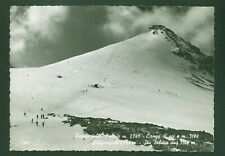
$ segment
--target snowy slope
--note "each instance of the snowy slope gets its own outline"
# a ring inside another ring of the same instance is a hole
[[[18,125],[11,130],[11,149],[16,148],[15,141],[17,145],[21,143],[16,136],[22,134],[23,130],[28,128],[27,123],[23,116],[24,111],[29,112],[29,116],[35,116],[42,106],[47,112],[66,113],[77,116],[83,116],[111,118],[123,121],[147,122],[174,128],[196,130],[204,130],[213,134],[213,91],[197,86],[190,81],[187,76],[192,74],[205,80],[208,79],[213,82],[212,76],[207,73],[203,73],[190,70],[194,63],[174,54],[173,51],[177,49],[176,45],[172,44],[167,35],[163,29],[158,29],[156,34],[154,29],[147,32],[136,36],[128,40],[121,42],[78,56],[53,64],[37,68],[10,69],[10,75],[11,79],[10,86],[10,119],[11,125]],[[104,88],[94,88],[89,85],[99,83]],[[53,132],[49,135],[58,135]],[[186,42],[182,43],[186,46]],[[58,78],[59,74],[62,78]],[[55,125],[56,130],[58,125]]]

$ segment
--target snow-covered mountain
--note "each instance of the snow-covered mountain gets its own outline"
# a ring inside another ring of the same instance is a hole
[[[154,25],[147,32],[140,34],[130,39],[78,56],[53,64],[41,67],[33,68],[10,69],[10,76],[11,80],[10,85],[10,119],[11,125],[18,125],[11,128],[11,149],[27,148],[27,144],[23,145],[22,140],[27,139],[29,131],[27,118],[24,119],[23,112],[29,112],[30,116],[35,116],[42,107],[46,112],[65,113],[77,116],[110,118],[122,121],[135,122],[145,122],[179,129],[202,130],[209,132],[213,135],[213,95],[213,86],[214,82],[213,75],[213,61],[212,57],[204,55],[197,47],[179,37],[172,31],[161,25]],[[56,136],[62,139],[66,137],[61,137],[54,133],[58,125],[49,123],[49,127],[53,129],[52,133],[47,133],[49,138]]]

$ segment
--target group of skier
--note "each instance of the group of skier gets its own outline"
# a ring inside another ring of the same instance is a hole
[[[165,93],[171,95],[178,96],[177,93],[171,92],[166,90]],[[160,91],[162,90],[158,89],[159,92],[162,92]]]
[[[33,117],[31,120],[32,125],[34,123],[37,125],[35,126],[39,126],[39,123],[41,123],[42,127],[45,127],[45,121],[38,121],[39,117],[38,113],[36,116],[36,120],[35,122]],[[47,116],[46,118],[44,114],[41,114],[40,117],[40,119],[47,119]],[[27,116],[27,114],[28,113],[24,112],[24,116]],[[43,111],[43,108],[41,108],[41,111]]]
[[[42,122],[42,127],[45,127],[45,121]],[[39,124],[39,122],[37,121],[35,123],[37,127]],[[34,119],[32,118],[31,122],[34,123]]]

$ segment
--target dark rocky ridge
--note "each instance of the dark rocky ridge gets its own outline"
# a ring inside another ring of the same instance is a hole
[[[97,135],[101,134],[108,135],[115,135],[121,140],[127,140],[133,142],[137,145],[152,146],[155,150],[166,151],[174,151],[174,149],[184,152],[212,152],[214,147],[213,146],[214,139],[212,134],[202,131],[179,130],[171,128],[167,128],[153,124],[147,123],[123,122],[117,120],[113,120],[109,118],[106,119],[102,118],[82,117],[78,117],[67,114],[63,114],[67,119],[63,121],[65,123],[71,125],[69,126],[79,125],[84,128],[84,133],[91,135]],[[56,116],[52,112],[49,116]],[[168,138],[172,135],[172,140]]]

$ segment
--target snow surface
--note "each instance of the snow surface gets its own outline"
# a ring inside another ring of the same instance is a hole
[[[184,68],[190,66],[189,62],[173,54],[171,50],[175,48],[165,38],[165,34],[154,34],[150,31],[121,42],[78,56],[53,64],[36,68],[32,68],[10,69],[10,75],[11,79],[10,86],[10,121],[11,125],[18,125],[10,128],[10,150],[19,150],[87,150],[87,148],[100,150],[107,149],[105,150],[114,149],[112,146],[94,147],[89,144],[82,143],[73,138],[75,131],[81,132],[81,127],[69,127],[58,121],[46,119],[46,127],[37,127],[31,124],[31,118],[40,112],[40,108],[44,108],[48,113],[52,112],[62,114],[69,114],[74,116],[111,118],[116,120],[136,122],[146,122],[178,129],[197,130],[204,130],[213,134],[213,118],[214,95],[213,91],[205,90],[189,82],[185,77]],[[141,150],[140,146],[133,145],[127,146],[114,147],[118,150],[125,149],[133,150],[137,149]],[[94,88],[89,85],[97,83],[104,87],[102,88]],[[24,112],[28,112],[26,117],[22,116]],[[61,74],[62,78],[56,76]],[[82,91],[87,89],[87,93]],[[147,150],[146,147],[142,150]]]

